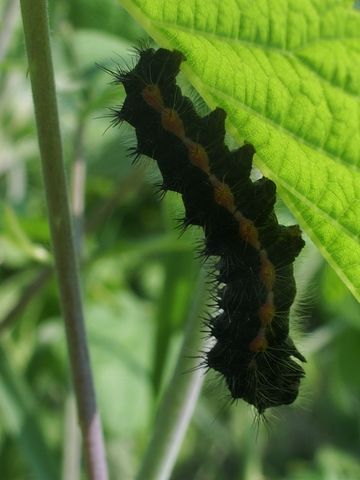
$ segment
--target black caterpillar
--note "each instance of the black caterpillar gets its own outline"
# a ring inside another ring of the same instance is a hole
[[[216,299],[218,307],[216,316],[208,320],[209,332],[217,341],[205,355],[204,363],[224,376],[233,399],[241,398],[255,406],[260,414],[267,408],[292,403],[298,395],[300,380],[304,375],[303,369],[292,357],[305,361],[289,336],[289,311],[296,293],[292,264],[304,245],[299,226],[279,226],[274,210],[276,187],[272,181],[264,177],[254,182],[250,178],[254,148],[249,144],[231,152],[224,144],[226,112],[218,108],[202,118],[197,114],[191,100],[184,96],[176,82],[181,62],[185,60],[181,52],[162,49],[140,49],[138,63],[130,71],[119,69],[111,71],[116,83],[125,86],[126,98],[121,108],[113,110],[115,124],[125,121],[135,128],[137,140],[136,156],[145,155],[156,160],[163,178],[161,187],[164,192],[170,190],[180,193],[185,207],[184,227],[195,225],[203,227],[205,238],[204,257],[217,257],[214,274],[217,281]]]

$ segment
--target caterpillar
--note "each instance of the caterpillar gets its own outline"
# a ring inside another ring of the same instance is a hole
[[[284,226],[279,224],[274,209],[277,188],[272,180],[263,177],[253,182],[250,176],[255,149],[249,142],[232,152],[225,144],[225,111],[218,107],[202,118],[198,115],[191,100],[183,94],[176,81],[184,55],[175,50],[145,48],[138,50],[138,60],[134,68],[109,70],[114,79],[114,83],[123,85],[126,95],[123,105],[112,109],[114,124],[128,123],[135,129],[137,144],[133,152],[136,158],[142,155],[155,159],[162,176],[161,190],[178,192],[182,197],[185,213],[182,224],[186,228],[193,225],[203,228],[204,246],[201,252],[205,259],[214,258],[215,298],[217,306],[216,313],[206,323],[215,344],[205,353],[203,365],[218,372],[224,377],[233,400],[242,399],[255,407],[261,415],[267,408],[291,403],[296,399],[304,370],[297,360],[306,361],[289,336],[289,311],[295,297],[296,289],[292,265],[304,245],[298,225]]]

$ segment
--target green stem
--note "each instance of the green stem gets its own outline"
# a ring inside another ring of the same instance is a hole
[[[74,144],[71,183],[71,207],[73,222],[73,228],[76,252],[80,261],[82,260],[83,240],[84,211],[85,201],[86,173],[86,160],[83,151],[83,146],[85,126],[85,119],[83,115],[78,115],[78,123],[74,135]],[[81,437],[77,423],[76,406],[73,389],[69,385],[69,390],[65,404],[64,427],[63,452],[63,465],[62,474],[63,480],[79,480],[81,477]]]
[[[36,120],[51,232],[55,261],[55,268],[59,286],[60,298],[66,330],[71,369],[77,402],[79,420],[82,433],[86,464],[89,478],[95,480],[107,480],[107,470],[100,418],[97,411],[96,402],[86,338],[76,256],[73,239],[65,173],[63,159],[50,45],[47,4],[46,0],[21,0],[21,8],[32,90],[34,102]]]
[[[188,251],[179,251],[177,252],[164,252],[163,256],[164,260],[165,274],[163,289],[159,303],[156,326],[152,374],[153,394],[154,402],[158,400],[162,385],[165,367],[168,359],[168,353],[172,336],[174,331],[187,314],[192,301],[192,294],[197,279],[195,275],[195,267],[198,271],[198,267],[193,258],[193,253]]]
[[[173,376],[165,393],[158,412],[155,427],[152,438],[144,458],[137,480],[167,480],[170,476],[188,426],[190,422],[200,392],[204,377],[204,371],[199,368],[199,359],[195,358],[205,346],[199,317],[207,297],[205,285],[205,271],[201,270],[194,300],[188,321],[187,326],[177,364]]]

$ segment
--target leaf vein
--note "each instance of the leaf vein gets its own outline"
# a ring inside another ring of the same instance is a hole
[[[310,142],[304,138],[297,135],[293,132],[282,125],[275,122],[270,118],[265,116],[250,106],[245,104],[238,99],[228,95],[215,87],[211,87],[208,85],[204,85],[200,78],[197,77],[199,83],[203,84],[205,88],[209,91],[213,91],[219,96],[225,98],[233,103],[237,103],[239,107],[251,114],[260,118],[263,122],[268,123],[273,127],[281,131],[285,134],[293,138],[299,143],[301,143],[311,149],[317,151],[323,155],[328,157],[337,163],[341,164],[343,167],[346,162],[346,167],[360,173],[360,168],[358,165],[349,163],[344,161],[344,159]]]

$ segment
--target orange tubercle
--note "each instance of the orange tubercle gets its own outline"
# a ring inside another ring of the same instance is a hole
[[[261,329],[259,334],[253,339],[249,345],[249,350],[256,353],[263,352],[267,349],[268,345],[268,343],[265,336],[263,331]]]
[[[162,96],[159,87],[155,84],[148,84],[150,85],[146,85],[144,89],[142,90],[141,94],[146,103],[157,111],[160,112],[164,107]]]
[[[270,260],[266,258],[262,260],[261,264],[260,273],[260,278],[262,282],[265,286],[267,290],[272,290],[275,282],[275,269],[273,265]]]
[[[252,245],[255,249],[259,250],[260,248],[260,244],[258,236],[258,232],[257,229],[252,221],[248,219],[244,218],[240,223],[240,234],[243,240]]]
[[[217,203],[225,208],[231,212],[233,212],[236,208],[234,202],[234,197],[232,192],[231,191],[229,186],[225,183],[219,182],[218,184],[214,186],[214,196],[216,203]]]
[[[265,303],[260,307],[259,312],[259,317],[262,326],[266,326],[270,324],[275,315],[275,308],[273,304],[271,303]]]
[[[172,133],[181,139],[185,137],[185,131],[183,123],[181,119],[176,110],[169,108],[163,108],[161,112],[161,121],[163,128],[167,131]]]
[[[206,151],[204,147],[198,143],[190,141],[187,146],[189,153],[189,158],[191,162],[194,165],[199,168],[206,173],[210,175],[210,168],[208,156]]]

